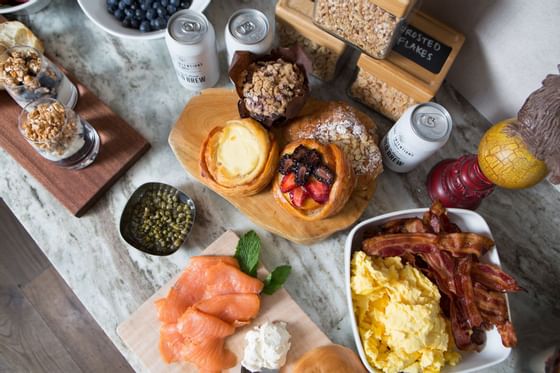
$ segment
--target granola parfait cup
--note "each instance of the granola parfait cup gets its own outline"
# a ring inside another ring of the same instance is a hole
[[[21,133],[28,142],[40,155],[58,166],[71,169],[82,169],[91,164],[99,153],[100,141],[97,131],[70,108],[65,106],[58,100],[47,98],[42,98],[27,105],[20,114],[18,126]]]
[[[19,45],[10,48],[0,55],[0,80],[9,94],[22,108],[34,101],[40,98],[45,97],[56,99],[63,103],[65,106],[73,108],[77,102],[78,96],[78,92],[76,87],[62,72],[55,64],[33,47]]]

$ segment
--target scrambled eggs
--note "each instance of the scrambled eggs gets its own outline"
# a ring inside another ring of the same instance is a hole
[[[399,257],[373,258],[360,251],[353,254],[351,266],[351,285],[354,308],[360,335],[368,361],[372,367],[386,373],[406,372],[411,373],[426,373],[439,372],[447,362],[453,366],[460,360],[460,356],[456,351],[450,334],[448,321],[442,316],[439,304],[440,296],[438,289],[429,279],[418,270],[408,264],[404,265]]]

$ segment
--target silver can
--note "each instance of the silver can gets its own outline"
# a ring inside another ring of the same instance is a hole
[[[403,173],[410,171],[433,154],[445,144],[449,138],[452,128],[452,119],[448,111],[442,106],[436,103],[429,102],[412,106],[408,108],[381,141],[381,151],[384,165],[393,171]]]
[[[219,78],[219,65],[216,47],[215,32],[213,26],[202,13],[187,9],[175,13],[169,20],[166,35],[166,43],[178,78],[181,84],[186,88],[190,90],[201,90],[215,85]]]
[[[231,64],[235,51],[239,50],[248,51],[257,54],[264,54],[268,52],[272,46],[274,34],[269,22],[265,14],[255,9],[241,9],[232,14],[227,23],[225,30],[225,40],[228,58],[228,64]]]

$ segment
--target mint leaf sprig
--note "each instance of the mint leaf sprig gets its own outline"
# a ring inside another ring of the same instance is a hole
[[[237,260],[239,262],[240,268],[243,272],[253,277],[257,277],[257,270],[260,259],[261,241],[257,234],[252,230],[243,235],[238,242],[234,256]],[[287,265],[283,265],[278,267],[268,274],[264,281],[264,287],[262,292],[268,295],[272,295],[276,291],[282,287],[291,272],[291,266]]]

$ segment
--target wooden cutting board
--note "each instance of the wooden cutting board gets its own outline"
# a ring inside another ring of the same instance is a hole
[[[245,345],[244,338],[245,334],[255,326],[268,321],[284,321],[288,324],[287,328],[291,335],[291,348],[287,357],[287,363],[281,371],[288,372],[295,361],[306,352],[313,348],[332,343],[329,339],[312,321],[295,302],[285,290],[281,289],[271,296],[263,295],[261,299],[261,309],[258,317],[249,325],[237,330],[235,334],[227,339],[226,344],[227,348],[234,352],[238,358],[237,366],[226,371],[239,373],[241,367],[240,362],[243,356],[243,350]],[[127,319],[118,326],[117,333],[132,352],[136,354],[149,372],[198,372],[194,365],[187,363],[179,363],[167,364],[161,359],[158,348],[160,323],[157,317],[154,301],[167,295],[169,290],[179,277],[179,273],[143,304]],[[202,255],[233,255],[239,238],[233,231],[227,231],[200,254]]]
[[[343,209],[337,215],[318,221],[308,222],[295,217],[282,208],[274,199],[271,185],[257,195],[246,197],[240,197],[222,196],[243,213],[256,224],[271,232],[297,243],[310,244],[326,238],[336,232],[344,229],[355,223],[363,213],[375,190],[375,182],[367,185],[358,186]],[[233,90],[223,89],[206,89],[198,96],[192,98],[183,111],[171,132],[169,138],[169,143],[178,160],[190,174],[201,182],[206,183],[200,176],[199,161],[199,155],[201,144],[211,129],[217,126],[223,126],[227,120],[239,118],[237,107],[238,96]],[[311,112],[316,103],[311,100],[303,110],[303,114]],[[277,131],[277,137],[281,142],[281,137]]]

